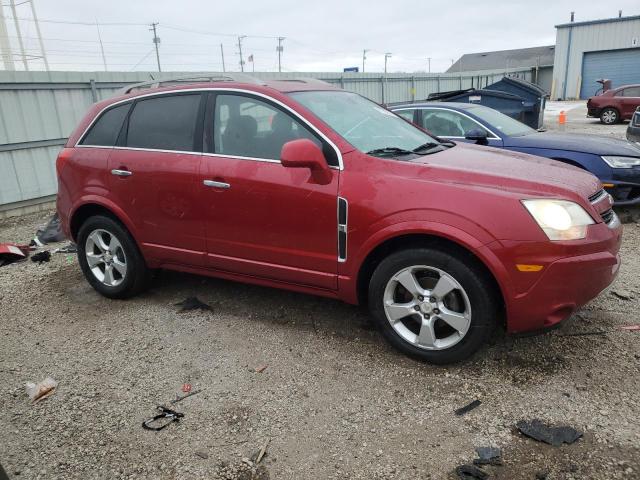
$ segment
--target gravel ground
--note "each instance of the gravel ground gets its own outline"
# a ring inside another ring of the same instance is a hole
[[[511,338],[498,332],[489,345],[467,362],[446,368],[420,364],[393,351],[369,323],[363,310],[328,299],[163,271],[148,292],[128,301],[113,301],[98,296],[84,280],[73,254],[53,254],[51,261],[40,265],[27,261],[0,268],[0,310],[3,319],[0,348],[0,461],[11,478],[109,479],[132,478],[167,479],[452,479],[455,466],[472,461],[475,446],[500,446],[504,465],[484,468],[495,479],[634,479],[640,477],[640,333],[619,328],[637,322],[640,309],[640,227],[635,223],[625,224],[622,270],[615,286],[547,335]],[[575,427],[585,433],[575,444],[554,447],[523,437],[514,427],[517,421],[535,418]],[[173,400],[185,382],[202,392],[175,405],[185,418],[160,432],[142,430],[141,421],[154,415],[154,406]],[[0,241],[26,242],[51,212],[0,221]],[[60,383],[54,395],[33,406],[25,393],[24,382],[41,380],[50,375]],[[212,306],[212,311],[180,312],[175,303],[194,295]],[[460,418],[453,411],[477,398],[483,403]],[[268,440],[265,456],[257,467],[251,459]]]

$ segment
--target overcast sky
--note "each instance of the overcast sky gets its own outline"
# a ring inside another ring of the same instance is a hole
[[[160,56],[163,70],[185,71],[192,70],[221,71],[220,43],[223,47],[227,70],[239,70],[237,35],[247,35],[242,44],[245,60],[253,54],[254,64],[247,62],[244,71],[277,71],[277,36],[284,37],[283,71],[342,71],[343,67],[362,66],[362,50],[367,49],[366,71],[382,71],[384,67],[384,52],[392,53],[389,63],[389,72],[418,72],[427,70],[427,58],[431,57],[431,72],[445,71],[460,54],[555,44],[555,24],[569,22],[570,11],[576,11],[576,21],[615,17],[621,8],[624,16],[640,14],[639,0],[589,1],[579,0],[484,0],[392,0],[375,2],[371,0],[325,0],[310,2],[299,0],[251,0],[237,1],[175,0],[171,1],[109,0],[34,0],[52,70],[104,70],[96,25],[53,23],[53,21],[98,23],[109,71],[156,70],[156,60],[148,24],[158,22],[158,35],[161,39]],[[39,54],[34,25],[28,5],[24,4],[17,7],[27,52],[33,55]],[[10,9],[4,6],[14,53],[19,52]],[[41,61],[31,60],[32,69],[43,69]]]

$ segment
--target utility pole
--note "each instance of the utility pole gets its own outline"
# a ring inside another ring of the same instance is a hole
[[[366,54],[369,50],[368,49],[364,49],[363,51],[362,60],[362,70],[363,74],[365,72],[365,68]]]
[[[283,50],[282,41],[284,41],[286,37],[278,37],[278,45],[277,49],[278,55],[278,72],[281,72],[281,57]]]
[[[11,8],[17,37],[22,61],[25,71],[29,71],[29,69],[25,53],[18,16],[16,11],[16,7],[15,0],[11,0],[10,3]]]
[[[222,62],[222,68],[223,72],[226,72],[225,63],[224,54],[223,45],[221,42],[220,47]]]
[[[431,57],[428,57],[428,73],[431,73]]]
[[[152,29],[151,27],[150,31],[153,31],[153,42],[155,46],[156,57],[157,61],[158,72],[162,72],[161,67],[159,53],[159,47],[160,39],[157,35],[157,31],[156,28],[159,22],[155,22],[151,24]]]
[[[40,29],[33,0],[28,0],[31,8],[33,20],[34,20],[37,36],[39,40],[40,49],[42,54],[42,59],[43,59],[46,71],[49,71],[49,66]]]
[[[387,53],[384,54],[384,62],[385,60],[384,67],[384,71],[386,77],[387,71],[387,65],[388,57],[389,59],[392,55],[392,54],[387,52]]]
[[[96,26],[99,42],[104,69],[106,71],[108,71],[104,49],[98,22],[96,18]]]
[[[245,36],[238,36],[238,44],[240,60],[240,64],[241,72],[244,72],[244,62],[242,50],[242,40],[247,37]]]
[[[13,61],[13,56],[9,39],[7,27],[4,15],[3,7],[0,2],[0,56],[2,57],[4,68],[5,70],[14,71],[15,69],[15,65]]]

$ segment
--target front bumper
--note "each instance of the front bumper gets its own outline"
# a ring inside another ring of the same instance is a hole
[[[601,112],[601,108],[595,107],[588,107],[587,113],[587,117],[594,117],[599,118]]]
[[[622,233],[622,227],[618,221],[612,228],[602,223],[591,226],[586,239],[567,242],[495,242],[486,246],[499,258],[507,272],[506,284],[502,281],[507,317],[507,332],[514,333],[541,330],[552,327],[566,318],[579,308],[597,296],[613,282],[617,274],[621,263],[619,255]],[[540,272],[522,272],[517,269],[516,264],[529,264],[544,265]]]
[[[605,186],[606,191],[611,194],[614,199],[615,206],[623,206],[640,205],[640,167],[631,167],[633,168],[615,169],[611,169],[612,175],[610,179],[600,179]]]

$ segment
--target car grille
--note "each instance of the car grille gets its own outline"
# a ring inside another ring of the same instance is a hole
[[[606,193],[604,189],[601,189],[588,197],[588,199],[590,203],[594,203],[600,200],[602,196],[606,195]]]
[[[604,222],[608,225],[613,221],[615,215],[613,209],[609,208],[611,209],[606,210],[600,214]]]

